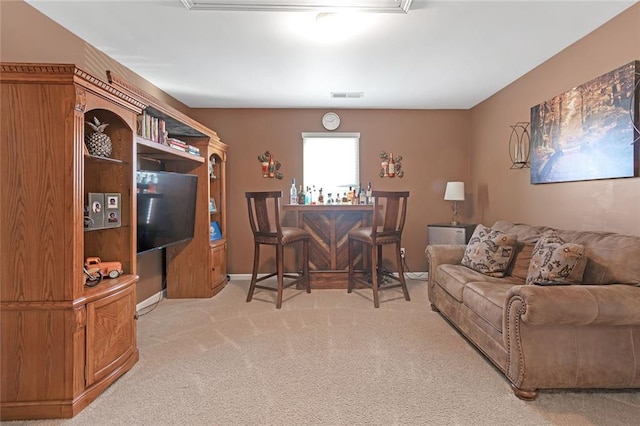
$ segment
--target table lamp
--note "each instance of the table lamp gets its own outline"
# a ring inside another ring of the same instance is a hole
[[[453,201],[453,216],[450,224],[455,226],[459,224],[457,218],[458,214],[457,207],[457,201],[464,201],[465,197],[464,188],[464,182],[447,182],[444,198],[444,200]]]

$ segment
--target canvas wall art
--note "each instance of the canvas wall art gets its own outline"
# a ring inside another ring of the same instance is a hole
[[[639,101],[640,61],[634,61],[531,108],[531,151],[530,156],[531,184],[545,183],[631,177],[638,177],[640,168],[639,115]]]

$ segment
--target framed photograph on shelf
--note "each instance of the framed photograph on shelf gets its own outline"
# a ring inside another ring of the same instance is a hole
[[[212,213],[216,213],[217,211],[217,207],[215,201],[215,200],[212,196],[209,201],[209,212]]]
[[[219,240],[223,237],[222,236],[220,228],[218,221],[215,221],[210,223],[210,241],[214,241]]]
[[[104,228],[121,227],[121,193],[105,193],[104,196],[105,209],[104,214]]]
[[[95,229],[104,228],[104,193],[93,193],[89,192],[88,195],[88,206],[89,224],[88,228]]]

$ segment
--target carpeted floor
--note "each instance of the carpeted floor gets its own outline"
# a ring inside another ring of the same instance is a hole
[[[542,392],[536,401],[525,402],[515,398],[505,378],[441,317],[430,310],[424,281],[408,281],[412,301],[407,303],[396,289],[382,293],[380,309],[374,309],[370,290],[357,290],[351,295],[341,290],[314,290],[311,294],[286,289],[282,310],[275,310],[275,293],[258,290],[252,303],[244,303],[249,281],[235,280],[213,299],[164,300],[138,320],[139,362],[74,419],[22,422],[29,425],[441,425],[636,425],[640,420],[640,391],[564,391]]]

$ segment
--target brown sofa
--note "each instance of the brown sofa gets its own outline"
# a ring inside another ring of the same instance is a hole
[[[543,232],[553,228],[498,221],[490,228],[517,236],[516,254],[505,277],[491,277],[460,264],[466,245],[429,245],[426,249],[429,266],[428,293],[432,308],[439,312],[504,373],[518,398],[535,400],[539,389],[566,388],[640,388],[640,237],[600,232],[582,232],[555,230],[562,240],[583,245],[587,261],[581,285],[544,286],[524,285],[530,256],[525,255],[526,247],[532,247]]]

